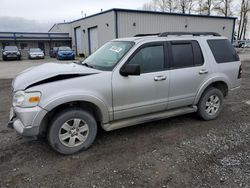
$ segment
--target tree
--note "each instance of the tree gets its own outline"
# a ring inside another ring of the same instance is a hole
[[[207,0],[203,3],[202,7],[202,11],[206,12],[207,15],[211,15],[211,13],[213,6],[214,1],[212,0]]]
[[[188,13],[190,14],[194,6],[194,0],[179,0],[179,8],[181,13],[186,14],[184,13]]]
[[[241,0],[240,15],[240,19],[238,29],[238,39],[245,39],[245,37],[247,29],[248,19],[250,8],[250,2],[249,2],[250,0]]]
[[[151,10],[156,11],[156,10],[164,12],[173,12],[175,11],[177,7],[176,5],[176,1],[170,0],[152,0],[151,2],[143,4],[143,7],[141,7],[145,10]]]
[[[143,8],[143,10],[147,10],[156,11],[157,9],[157,8],[154,4],[153,2],[151,2],[143,4],[142,10]]]
[[[143,4],[143,7],[141,7],[145,10],[156,10],[166,12],[178,12],[176,11],[183,13],[191,13],[192,9],[193,11],[194,0],[151,0],[151,2]]]
[[[203,0],[199,0],[195,3],[197,3],[196,13],[197,12],[201,15],[203,12]]]
[[[220,14],[224,16],[231,16],[233,15],[232,11],[232,7],[234,2],[234,0],[217,0],[215,3],[214,7],[213,9],[219,13],[217,14]]]

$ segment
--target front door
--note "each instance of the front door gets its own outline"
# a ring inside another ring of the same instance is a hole
[[[167,107],[168,100],[169,82],[169,71],[165,69],[166,65],[165,59],[166,55],[165,46],[163,42],[153,43],[145,44],[136,50],[126,63],[131,64],[136,64],[140,65],[141,71],[141,75],[137,76],[129,76],[125,77],[120,74],[118,69],[113,74],[112,82],[113,92],[113,100],[114,120],[116,120],[145,114],[165,110]]]

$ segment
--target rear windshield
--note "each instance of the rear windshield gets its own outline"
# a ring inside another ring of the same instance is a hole
[[[221,63],[232,62],[239,61],[239,55],[238,57],[237,53],[230,42],[226,39],[218,39],[214,40],[209,40],[207,41],[213,54],[215,59],[217,63]]]
[[[19,49],[15,46],[5,46],[4,50],[11,51],[17,51]]]

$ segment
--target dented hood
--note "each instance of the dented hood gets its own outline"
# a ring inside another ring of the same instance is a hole
[[[24,90],[33,85],[38,84],[36,83],[41,83],[47,80],[47,83],[49,80],[53,82],[53,78],[58,81],[59,81],[61,77],[63,79],[67,78],[67,79],[76,77],[99,73],[103,71],[89,68],[85,66],[76,64],[74,63],[67,64],[51,63],[45,63],[45,64],[38,66],[30,68],[24,71],[17,75],[17,77],[13,80],[13,84],[12,84],[14,91],[20,90]]]

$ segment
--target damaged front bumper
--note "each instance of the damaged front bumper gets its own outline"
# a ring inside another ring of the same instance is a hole
[[[39,107],[28,108],[12,107],[10,111],[10,116],[9,121],[7,127],[15,129],[17,133],[23,136],[28,136],[26,137],[34,136],[38,136],[40,132],[40,126],[43,119],[47,112],[47,111]]]

